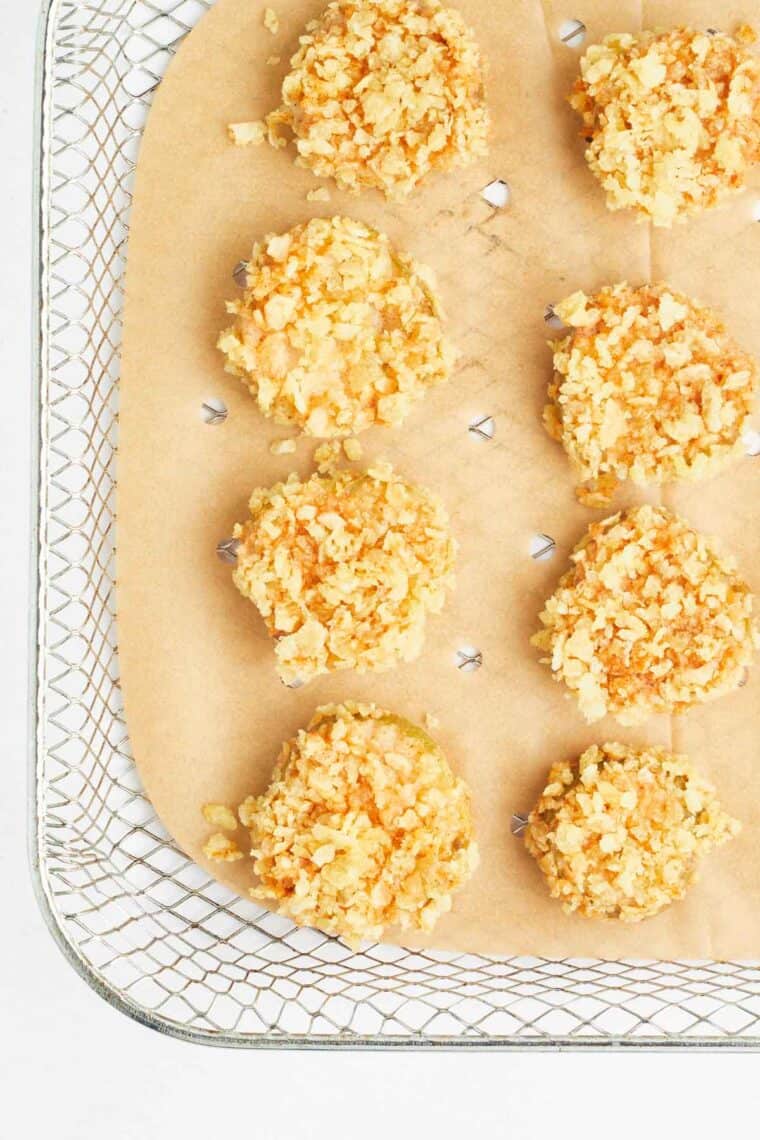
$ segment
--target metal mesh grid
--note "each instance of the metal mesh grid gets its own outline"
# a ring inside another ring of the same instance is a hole
[[[359,953],[232,897],[180,854],[159,823],[140,786],[130,753],[120,694],[113,593],[113,505],[122,274],[135,155],[151,97],[173,51],[214,0],[52,0],[43,30],[40,213],[40,504],[38,662],[34,857],[37,885],[51,928],[73,963],[110,1002],[159,1029],[200,1040],[236,1044],[588,1044],[760,1044],[760,970],[750,964],[559,961],[420,953],[377,945]]]

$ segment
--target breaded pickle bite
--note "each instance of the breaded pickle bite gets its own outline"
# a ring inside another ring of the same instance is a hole
[[[524,835],[526,846],[544,875],[552,897],[560,901],[565,912],[634,923],[654,915],[683,896],[696,878],[699,858],[736,835],[741,826],[721,808],[712,785],[696,773],[686,758],[657,747],[631,748],[616,742],[588,748],[576,762],[557,762],[550,768],[547,784],[531,814]]]

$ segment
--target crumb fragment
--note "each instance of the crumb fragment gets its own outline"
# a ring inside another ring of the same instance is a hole
[[[741,825],[722,809],[712,785],[694,771],[687,759],[655,746],[636,750],[616,742],[588,748],[576,762],[555,762],[548,775],[547,785],[529,818],[524,835],[526,846],[543,872],[553,898],[559,899],[565,912],[635,923],[653,915],[683,896],[697,877],[697,862],[703,855],[737,835]]]
[[[342,470],[300,481],[296,475],[270,489],[255,490],[250,502],[250,520],[233,528],[240,545],[232,577],[239,591],[257,606],[276,645],[277,670],[284,682],[304,681],[333,670],[385,671],[401,661],[416,660],[422,649],[427,614],[440,613],[452,582],[455,547],[446,513],[438,497],[401,479],[388,464],[378,464],[369,472]]]
[[[320,187],[308,191],[306,197],[308,201],[315,202],[330,202],[330,191],[325,187]]]
[[[710,477],[743,452],[742,437],[755,406],[758,386],[758,369],[754,359],[735,344],[718,315],[663,283],[635,288],[624,284],[606,287],[592,297],[577,292],[554,307],[569,332],[553,343],[555,375],[549,387],[543,423],[551,436],[562,443],[583,486],[577,496],[588,506],[608,505],[619,482],[629,479],[641,485]]]
[[[315,218],[283,234],[270,234],[253,247],[244,295],[226,305],[235,322],[221,334],[217,345],[226,358],[226,370],[242,379],[265,415],[280,423],[297,425],[305,434],[323,438],[349,436],[374,425],[398,426],[427,389],[448,380],[456,354],[444,336],[441,311],[428,270],[394,248],[386,235],[348,217]]]
[[[757,42],[758,36],[756,30],[746,23],[739,26],[735,33],[735,38],[741,43],[747,45],[751,45]]]
[[[228,133],[233,142],[237,146],[259,145],[263,143],[266,137],[266,125],[262,120],[247,122],[233,123],[228,126]]]
[[[203,855],[210,860],[218,862],[234,862],[244,858],[244,853],[230,837],[222,833],[216,833],[209,838],[202,848]]]
[[[608,473],[586,481],[586,482],[576,487],[576,497],[579,503],[591,509],[602,509],[607,507],[612,501],[620,482],[615,474]]]
[[[436,731],[440,726],[440,721],[438,717],[428,711],[424,718],[425,727],[430,731]]]
[[[543,628],[531,641],[544,652],[556,680],[565,682],[588,722],[613,714],[622,725],[636,725],[655,713],[679,713],[739,688],[760,640],[750,589],[736,572],[734,560],[717,554],[709,541],[664,507],[642,506],[593,524],[571,557],[574,566],[563,576],[540,616]]]
[[[274,36],[278,33],[280,26],[279,18],[276,12],[270,7],[264,9],[263,20],[264,27]]]
[[[453,893],[467,881],[478,864],[469,792],[464,782],[454,776],[441,749],[424,731],[406,720],[370,704],[348,703],[319,708],[307,728],[283,745],[267,792],[240,805],[240,819],[251,832],[251,852],[259,884],[250,891],[254,898],[276,901],[278,911],[299,924],[312,926],[356,946],[362,938],[379,939],[388,926],[430,931],[440,916],[451,910]]]
[[[267,117],[270,142],[281,146],[283,129],[293,134],[298,152],[297,164],[336,181],[341,188],[356,192],[369,187],[380,189],[390,198],[403,199],[432,171],[445,171],[470,164],[488,152],[489,115],[485,105],[483,63],[473,35],[457,11],[442,7],[438,0],[410,4],[405,0],[333,0],[321,15],[307,25],[282,86],[282,106]]]
[[[237,819],[233,811],[228,807],[222,804],[213,803],[203,804],[202,811],[203,817],[209,825],[220,828],[225,831],[233,831],[237,829],[238,823]]]
[[[270,445],[269,450],[273,455],[291,454],[296,451],[296,442],[292,439],[282,439],[273,441]]]
[[[317,467],[318,472],[324,474],[332,472],[339,462],[341,453],[341,443],[338,441],[330,441],[321,444],[315,448],[314,455],[314,461]]]
[[[266,63],[269,66],[278,66],[282,58],[278,55],[272,55],[267,58]]]
[[[343,448],[345,455],[348,460],[353,462],[358,461],[363,457],[363,449],[359,440],[353,437],[350,437],[343,441]]]
[[[709,34],[682,27],[664,32],[644,31],[641,35],[613,34],[588,49],[581,61],[581,74],[569,99],[583,119],[583,133],[588,139],[586,161],[605,189],[609,209],[631,208],[658,226],[667,226],[714,206],[744,186],[748,169],[760,159],[760,61],[747,50],[745,32],[735,39],[724,33]]]

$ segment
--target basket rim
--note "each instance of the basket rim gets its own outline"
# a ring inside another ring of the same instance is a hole
[[[45,275],[48,231],[46,209],[47,198],[46,159],[54,80],[49,69],[58,13],[64,0],[41,0],[35,53],[32,222],[32,302],[31,462],[28,659],[28,802],[27,844],[30,875],[37,904],[53,940],[71,967],[104,1002],[139,1024],[167,1036],[193,1044],[239,1049],[421,1051],[430,1050],[458,1051],[553,1052],[666,1051],[715,1052],[727,1050],[760,1051],[760,1034],[745,1037],[652,1035],[630,1038],[602,1035],[545,1037],[541,1036],[494,1035],[485,1039],[455,1035],[429,1036],[333,1033],[316,1035],[260,1032],[245,1034],[186,1027],[146,1009],[107,982],[85,958],[63,927],[42,863],[40,848],[41,803],[44,790],[42,771],[41,705],[44,683],[41,667],[41,522],[46,493],[42,480],[43,378],[46,374]]]

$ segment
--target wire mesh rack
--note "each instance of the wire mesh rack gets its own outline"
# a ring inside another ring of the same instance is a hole
[[[35,406],[39,437],[34,585],[38,602],[33,620],[32,863],[39,898],[51,930],[72,964],[113,1005],[154,1028],[194,1041],[239,1046],[510,1046],[760,1046],[760,967],[752,963],[499,959],[372,946],[357,952],[234,897],[187,860],[164,831],[143,792],[133,763],[122,709],[114,602],[114,463],[117,444],[121,290],[135,157],[153,93],[181,40],[215,0],[51,0],[43,12],[39,64],[39,171],[37,200],[39,320]]]

